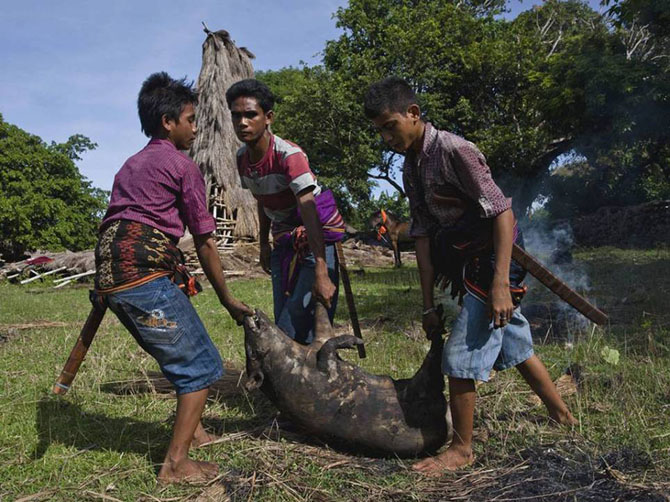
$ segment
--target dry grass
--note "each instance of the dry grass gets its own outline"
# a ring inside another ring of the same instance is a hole
[[[218,304],[211,288],[195,298],[195,306],[229,366],[227,376],[217,385],[206,410],[204,425],[223,436],[223,442],[194,451],[196,458],[218,462],[222,475],[207,486],[156,487],[154,475],[168,443],[175,405],[155,365],[111,315],[106,318],[70,394],[60,399],[48,392],[75,339],[88,310],[85,290],[56,290],[0,285],[0,317],[4,326],[33,324],[0,345],[0,500],[196,501],[217,500],[319,501],[556,500],[668,500],[670,472],[670,353],[667,349],[666,308],[652,301],[629,308],[630,324],[576,331],[569,346],[565,337],[538,337],[536,348],[554,378],[566,382],[566,400],[581,423],[573,431],[553,426],[515,371],[497,373],[490,383],[479,386],[475,423],[475,465],[435,480],[414,475],[407,460],[367,458],[342,451],[287,425],[261,394],[243,392],[241,371],[244,361],[241,330],[233,325]],[[346,356],[369,371],[403,377],[412,374],[427,351],[418,322],[420,307],[416,270],[409,267],[402,270],[373,269],[352,277],[369,358],[360,362],[354,353]],[[618,288],[631,288],[622,267],[617,276],[609,252],[585,256],[596,288],[609,288],[618,276]],[[246,302],[269,311],[270,296],[268,279],[233,282],[232,290]],[[643,258],[629,252],[628,274],[639,271],[632,258],[644,266],[658,289],[667,288],[666,257]],[[601,352],[605,345],[620,351],[619,364],[607,363]],[[340,330],[347,330],[346,310],[341,308],[336,321]]]

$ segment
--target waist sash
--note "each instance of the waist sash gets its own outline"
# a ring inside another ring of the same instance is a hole
[[[158,229],[142,223],[128,220],[114,220],[108,225],[102,228],[95,250],[96,273],[95,278],[95,292],[100,295],[110,294],[139,286],[159,277],[168,276],[189,296],[195,295],[202,289],[185,267],[183,254],[172,239]]]
[[[291,294],[296,284],[301,264],[310,251],[305,225],[299,225],[288,231],[273,233],[274,245],[279,254],[282,292],[287,296]],[[324,190],[314,198],[317,214],[323,230],[324,242],[328,244],[342,240],[345,232],[345,223],[337,208],[335,200],[330,190]],[[298,220],[302,221],[299,209],[298,210]]]
[[[431,230],[431,259],[435,272],[435,283],[443,289],[450,285],[452,298],[459,296],[459,301],[466,292],[487,303],[489,290],[493,279],[495,260],[492,238],[493,231],[491,219],[484,219],[470,212],[466,212],[456,225],[448,227],[437,226]],[[510,264],[510,291],[514,305],[519,305],[528,288],[522,284],[526,271],[513,259]],[[523,248],[523,237],[515,222],[514,229],[514,243]]]

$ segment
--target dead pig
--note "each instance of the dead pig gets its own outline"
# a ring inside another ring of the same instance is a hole
[[[324,308],[318,303],[316,310],[315,340],[311,345],[303,346],[288,337],[259,310],[254,318],[245,318],[245,345],[247,360],[248,389],[260,388],[282,413],[314,435],[326,440],[333,439],[353,450],[374,455],[412,457],[438,450],[451,434],[451,424],[448,420],[448,406],[443,393],[444,383],[441,371],[442,338],[434,341],[421,367],[411,379],[395,380],[385,375],[372,375],[337,356],[337,349],[354,347],[360,340],[353,336],[334,336]]]

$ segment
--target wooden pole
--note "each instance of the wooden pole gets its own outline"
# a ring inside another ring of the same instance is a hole
[[[354,333],[356,337],[362,340],[362,335],[355,305],[353,295],[346,265],[346,261],[341,242],[339,240],[335,245],[339,263],[340,271],[342,278],[342,283],[345,291],[345,295]],[[366,353],[364,344],[357,345],[358,354],[361,359],[366,357]]]
[[[94,305],[90,312],[77,340],[61,373],[52,389],[53,393],[61,395],[67,393],[89,348],[103,318],[107,308],[104,306]]]
[[[572,289],[532,256],[515,243],[512,250],[512,258],[539,281],[558,296],[569,304],[593,322],[600,325],[608,324],[608,316],[593,305],[581,295]]]

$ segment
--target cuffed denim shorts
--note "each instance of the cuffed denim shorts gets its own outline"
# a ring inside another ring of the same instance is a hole
[[[510,321],[504,328],[494,328],[487,312],[487,305],[470,294],[465,294],[462,309],[454,324],[452,332],[444,347],[442,363],[443,374],[457,378],[488,381],[491,369],[499,371],[515,366],[525,361],[533,355],[532,339],[529,323],[517,307],[514,312]]]
[[[194,308],[186,295],[171,281],[166,277],[162,277],[131,289],[111,294],[107,298],[108,305],[145,351],[156,359],[165,377],[175,386],[177,394],[184,394],[198,391],[208,387],[222,377],[224,371],[221,358]]]

